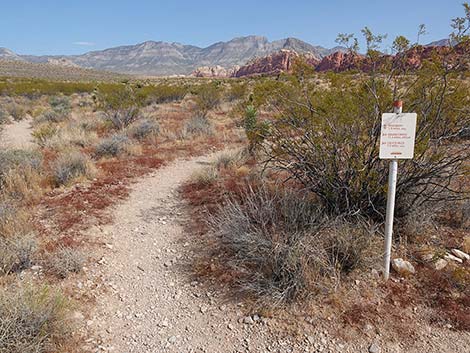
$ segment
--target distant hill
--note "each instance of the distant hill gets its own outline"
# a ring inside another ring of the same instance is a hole
[[[113,81],[127,79],[130,77],[123,74],[113,73],[71,66],[67,62],[37,63],[33,63],[22,60],[7,60],[0,58],[0,77],[12,77],[33,78],[53,80],[87,81]]]
[[[22,57],[10,50],[6,48],[0,47],[0,59],[12,61],[26,61]]]
[[[215,43],[205,48],[177,43],[173,43],[150,41],[134,45],[121,46],[98,51],[89,52],[82,55],[60,56],[47,56],[19,55],[5,49],[5,53],[0,52],[0,58],[20,60],[36,63],[61,62],[77,65],[81,67],[123,73],[146,75],[172,75],[189,74],[199,67],[204,66],[220,66],[228,69],[238,65],[243,65],[254,58],[263,57],[283,49],[296,51],[301,54],[310,54],[319,60],[333,52],[344,50],[341,46],[332,49],[316,46],[295,38],[287,38],[270,42],[265,36],[247,36],[235,38],[229,41]]]

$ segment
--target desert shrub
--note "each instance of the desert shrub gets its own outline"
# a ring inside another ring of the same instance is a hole
[[[184,98],[188,91],[188,88],[182,85],[159,84],[157,85],[147,85],[140,88],[137,93],[147,105],[154,103],[158,104],[172,102],[176,101],[180,101]]]
[[[35,129],[32,133],[33,138],[38,145],[42,147],[44,147],[48,145],[53,138],[57,136],[59,132],[59,128],[55,125],[50,123],[46,124],[42,124]]]
[[[22,105],[15,102],[11,102],[11,103],[5,105],[5,108],[8,113],[15,121],[19,121],[25,119],[27,114],[25,109]]]
[[[28,165],[23,165],[23,166],[11,169],[3,176],[3,183],[1,187],[3,194],[13,201],[22,201],[27,203],[33,201],[37,201],[44,191],[41,184],[42,179],[41,170]]]
[[[222,90],[217,84],[213,83],[203,84],[198,87],[195,99],[196,109],[197,114],[203,117],[207,115],[210,110],[214,109],[219,106],[221,99],[221,94]]]
[[[149,137],[158,135],[159,131],[160,133],[160,128],[158,122],[152,120],[144,119],[146,120],[139,121],[132,126],[131,125],[130,130],[129,132],[131,137],[136,139],[139,140],[143,140]]]
[[[208,118],[204,115],[197,115],[192,118],[184,125],[183,132],[183,136],[190,135],[211,135],[215,132],[212,124]]]
[[[121,85],[119,86],[108,87],[107,89],[101,89],[98,93],[97,97],[98,107],[103,111],[105,119],[115,129],[121,130],[127,127],[140,118],[140,109],[144,102],[144,98],[137,94],[137,90],[129,85]]]
[[[416,72],[417,80],[409,87],[397,87],[395,91],[380,75],[352,80],[350,75],[336,74],[329,90],[319,90],[302,77],[297,77],[289,86],[283,87],[272,97],[271,104],[279,113],[270,124],[264,147],[270,165],[289,174],[322,201],[326,211],[332,215],[359,214],[378,220],[383,220],[386,207],[386,189],[388,174],[388,163],[379,159],[380,122],[382,113],[390,111],[395,92],[402,89],[408,89],[405,103],[409,110],[417,112],[419,117],[416,138],[415,159],[400,162],[400,177],[397,187],[397,201],[396,218],[402,217],[411,209],[425,204],[458,199],[464,196],[450,184],[450,180],[464,173],[464,162],[470,151],[470,144],[466,142],[451,145],[455,136],[466,126],[470,124],[468,109],[469,99],[466,86],[454,81],[451,76],[441,76],[438,64]]]
[[[76,123],[70,123],[62,129],[58,135],[60,137],[59,140],[61,140],[62,144],[76,146],[80,148],[88,147],[96,143],[98,136],[96,132],[88,128],[86,124]],[[58,144],[60,141],[57,141]]]
[[[228,168],[240,165],[246,162],[248,156],[246,155],[245,150],[241,150],[239,151],[230,151],[221,153],[216,159],[214,164],[216,168],[216,169],[220,170],[226,168]]]
[[[103,157],[115,157],[125,152],[130,144],[130,140],[126,135],[120,134],[115,134],[101,141],[95,148],[95,154],[98,158]]]
[[[81,271],[83,267],[85,260],[82,252],[76,249],[63,247],[53,253],[49,253],[46,262],[46,266],[49,272],[61,278],[65,278],[71,273],[77,273]]]
[[[19,150],[5,150],[0,152],[0,189],[1,189],[7,175],[11,170],[16,169],[28,168],[37,169],[39,168],[42,162],[42,157],[40,153],[35,151]]]
[[[244,99],[247,94],[248,88],[247,83],[245,82],[236,82],[231,84],[230,88],[227,94],[227,97],[229,101],[233,101],[240,100]]]
[[[7,124],[9,121],[9,115],[5,110],[0,107],[0,130],[2,129],[2,125]]]
[[[250,103],[246,108],[244,116],[243,126],[249,143],[248,151],[253,155],[259,146],[264,140],[269,133],[270,125],[267,121],[259,121],[258,116],[258,112],[254,105]]]
[[[53,163],[52,168],[52,173],[54,182],[57,186],[64,185],[68,183],[74,179],[84,176],[89,178],[93,176],[95,172],[95,169],[90,159],[85,155],[79,152],[69,152],[62,155]]]
[[[32,263],[32,259],[37,247],[37,243],[33,235],[29,235],[17,234],[7,237],[0,234],[0,252],[2,255],[0,258],[0,274],[7,274],[20,271],[29,268]]]
[[[325,217],[323,210],[307,195],[294,191],[276,187],[265,186],[248,187],[239,196],[231,197],[215,212],[210,221],[211,229],[220,240],[222,247],[230,258],[226,262],[231,269],[237,273],[240,290],[261,299],[268,298],[276,303],[294,300],[307,294],[330,290],[337,286],[342,274],[347,274],[366,260],[366,252],[373,237],[372,232],[367,227],[356,224],[348,224],[341,220],[331,220]]]
[[[54,351],[58,348],[55,344],[55,340],[63,340],[66,335],[64,323],[67,310],[67,303],[64,297],[58,292],[46,286],[40,287],[36,287],[29,284],[21,286],[9,286],[0,290],[0,353],[44,353]]]
[[[219,176],[217,170],[214,168],[206,168],[199,170],[196,172],[191,176],[191,180],[195,183],[199,185],[209,185],[216,181],[217,180]]]
[[[64,121],[68,119],[68,111],[67,113],[54,110],[50,110],[45,112],[39,116],[34,120],[35,124],[50,123],[58,123]]]
[[[60,113],[68,113],[72,110],[70,99],[71,98],[61,95],[57,96],[53,96],[49,99],[49,103],[54,111]]]

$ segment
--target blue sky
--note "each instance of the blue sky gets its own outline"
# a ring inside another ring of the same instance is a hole
[[[76,54],[121,45],[138,43],[147,40],[156,40],[206,46],[218,41],[225,41],[234,37],[254,34],[263,35],[272,40],[288,37],[296,37],[316,45],[332,47],[338,32],[358,33],[362,27],[367,26],[377,33],[389,33],[389,42],[398,34],[414,39],[419,24],[426,23],[429,34],[421,41],[428,42],[447,37],[450,31],[449,23],[452,18],[462,15],[462,0],[366,0],[278,1],[235,0],[229,1],[202,0],[196,1],[184,0],[164,1],[136,0],[132,1],[114,0],[65,0],[61,1],[47,0],[0,0],[1,19],[0,24],[0,47],[6,47],[21,54]]]

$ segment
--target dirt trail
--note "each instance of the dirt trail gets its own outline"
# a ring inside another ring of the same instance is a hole
[[[0,134],[0,147],[4,148],[23,149],[31,148],[34,144],[31,133],[31,118],[27,118],[20,121],[16,121],[10,124],[5,125],[3,130]]]
[[[108,250],[99,262],[103,280],[110,289],[109,294],[99,298],[94,317],[88,324],[98,334],[101,351],[126,352],[244,352],[249,347],[255,351],[264,351],[269,344],[267,325],[260,319],[256,323],[244,317],[240,305],[224,303],[219,294],[209,291],[189,276],[186,269],[192,254],[191,245],[183,233],[182,219],[184,220],[183,206],[176,189],[209,160],[209,156],[183,161],[177,161],[149,176],[134,186],[130,198],[114,210],[115,223],[102,230],[108,243]],[[247,324],[239,323],[244,319],[248,320]]]
[[[294,338],[281,337],[282,323],[277,318],[267,319],[254,315],[249,316],[241,303],[225,302],[223,293],[209,290],[207,285],[196,282],[188,272],[189,263],[194,256],[194,239],[185,234],[183,225],[187,218],[183,202],[178,193],[178,188],[197,170],[210,162],[215,156],[176,161],[146,177],[133,186],[130,197],[114,209],[114,223],[102,228],[95,228],[90,235],[106,243],[94,264],[87,269],[88,283],[101,282],[107,290],[98,290],[97,302],[90,317],[86,321],[86,332],[93,338],[88,341],[87,352],[141,353],[174,352],[326,352],[334,353],[372,352],[371,343],[377,342],[382,353],[465,352],[470,335],[441,329],[432,329],[416,338],[414,346],[407,343],[398,345],[387,342],[391,339],[386,332],[358,339],[353,342],[343,342],[331,335],[322,322],[315,323],[309,331]],[[329,326],[337,325],[333,321]]]

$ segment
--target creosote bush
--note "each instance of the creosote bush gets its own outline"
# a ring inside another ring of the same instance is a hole
[[[196,111],[197,115],[204,117],[209,113],[209,111],[218,107],[221,101],[222,88],[216,83],[215,82],[207,84],[200,85],[197,89],[195,100],[196,106]]]
[[[404,217],[407,210],[427,204],[455,200],[465,196],[451,184],[451,180],[465,173],[464,162],[470,152],[470,143],[461,140],[457,145],[453,143],[461,130],[470,124],[468,86],[455,80],[453,74],[442,72],[438,64],[434,63],[416,73],[416,79],[411,86],[398,87],[394,90],[382,76],[370,76],[354,79],[346,74],[335,74],[328,90],[320,90],[303,77],[294,77],[288,85],[280,85],[278,91],[271,96],[270,104],[279,112],[270,125],[268,131],[260,131],[265,140],[263,147],[269,166],[287,173],[299,182],[320,200],[328,213],[332,215],[358,214],[381,222],[384,218],[386,205],[386,189],[388,174],[388,163],[379,159],[380,122],[382,113],[390,111],[396,92],[407,89],[407,94],[404,98],[407,109],[418,113],[415,155],[414,159],[400,162],[400,176],[397,187],[397,201],[396,218]]]
[[[114,129],[121,130],[126,128],[140,118],[140,109],[144,103],[144,97],[139,95],[137,89],[129,85],[120,85],[122,86],[109,87],[98,92],[97,100],[99,109],[103,111],[105,119]]]
[[[65,318],[67,313],[66,306],[66,301],[62,294],[45,286],[41,287],[36,287],[30,284],[26,284],[20,287],[14,285],[0,289],[0,353],[41,353],[57,351],[56,341],[64,340],[67,334],[65,323]]]

